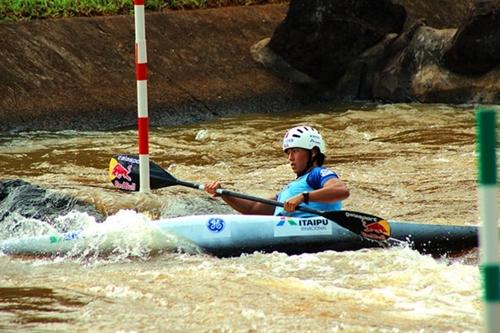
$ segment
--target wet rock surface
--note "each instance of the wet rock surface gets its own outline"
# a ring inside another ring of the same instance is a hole
[[[400,33],[407,17],[404,7],[392,4],[390,0],[375,1],[371,0],[361,0],[357,1],[347,0],[332,1],[326,0],[293,0],[290,4],[286,19],[278,26],[269,43],[269,48],[295,68],[306,73],[318,81],[325,83],[336,82],[345,72],[345,67],[361,53],[381,40],[389,33]]]
[[[52,224],[57,217],[73,212],[77,212],[86,213],[91,216],[95,217],[96,221],[102,221],[106,218],[93,206],[69,196],[56,192],[50,191],[41,187],[29,183],[23,180],[17,179],[15,180],[0,180],[0,223],[6,223],[7,219],[11,224],[15,224],[20,221],[19,216],[28,219],[34,219]],[[11,225],[10,228],[15,228],[15,225]]]
[[[459,74],[470,75],[481,75],[486,73],[496,67],[500,62],[500,1],[496,0],[481,0],[474,3],[469,14],[459,27],[453,38],[452,43],[446,51],[444,55],[444,60],[445,66],[454,72]]]
[[[476,2],[459,1],[461,24],[459,28],[445,29],[433,27],[427,24],[429,18],[435,26],[446,26],[452,24],[452,20],[439,21],[443,9],[456,4],[444,1],[435,4],[425,0],[418,10],[414,1],[399,1],[395,4],[384,0],[373,1],[357,0],[336,1],[318,0],[313,1],[291,0],[287,16],[268,43],[264,40],[253,46],[253,58],[287,81],[316,91],[325,100],[373,100],[391,103],[398,102],[428,102],[458,104],[479,103],[500,104],[500,51],[498,15],[499,0],[484,0]],[[407,21],[406,6],[413,8]],[[431,8],[436,8],[436,16],[428,14]]]

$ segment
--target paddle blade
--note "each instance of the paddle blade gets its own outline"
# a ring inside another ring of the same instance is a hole
[[[340,225],[349,230],[368,239],[376,241],[386,241],[391,235],[391,228],[389,222],[386,220],[376,216],[364,213],[351,211],[333,211],[329,212],[326,212],[322,215],[336,222]]]
[[[110,159],[109,168],[109,179],[114,186],[120,189],[130,191],[139,191],[140,187],[140,172],[139,157],[136,155],[117,155]],[[177,180],[171,175],[153,162],[150,160],[150,188],[155,189],[175,185],[177,184]]]

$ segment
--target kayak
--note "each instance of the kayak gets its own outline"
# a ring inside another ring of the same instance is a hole
[[[441,255],[465,251],[478,246],[478,228],[474,226],[462,226],[427,224],[408,222],[389,221],[391,228],[391,238],[385,242],[377,242],[362,237],[323,217],[298,218],[292,217],[248,215],[238,215],[199,215],[168,218],[150,222],[163,233],[175,235],[194,244],[204,252],[220,257],[236,256],[257,251],[266,252],[276,251],[291,254],[314,253],[328,250],[343,251],[377,247],[398,246],[404,244],[424,254]],[[55,255],[64,254],[76,249],[85,249],[95,237],[82,231],[71,231],[65,233],[5,240],[0,242],[0,251],[6,254]],[[101,243],[102,248],[100,252],[114,251]]]

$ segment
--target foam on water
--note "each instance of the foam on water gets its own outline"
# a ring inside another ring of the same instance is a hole
[[[90,225],[82,231],[82,236],[92,240],[83,251],[78,250],[69,254],[70,256],[83,257],[97,257],[103,253],[116,260],[120,260],[133,257],[143,259],[147,259],[150,255],[160,252],[175,252],[179,251],[193,253],[197,253],[201,251],[193,244],[172,234],[168,234],[160,229],[146,215],[130,210],[121,210],[117,214],[110,216],[102,223],[95,223]]]
[[[289,256],[278,253],[264,255],[257,253],[232,260],[234,272],[243,277],[248,281],[263,288],[277,289],[286,294],[301,294],[328,302],[334,302],[340,306],[344,304],[346,308],[350,306],[378,315],[388,322],[419,322],[428,320],[449,321],[456,321],[458,327],[462,317],[473,318],[475,322],[480,320],[481,289],[478,267],[448,260],[438,260],[406,247],[395,247],[386,249],[373,249],[341,252],[327,251],[315,254],[304,254],[296,256]],[[352,313],[340,311],[339,316],[347,320],[355,320]],[[252,271],[244,269],[252,266]]]
[[[58,261],[69,259],[74,259],[89,262],[116,262],[135,258],[146,260],[152,255],[162,252],[176,252],[201,253],[200,249],[195,245],[175,235],[167,233],[156,226],[146,215],[130,210],[121,210],[117,213],[110,216],[102,223],[97,223],[93,217],[85,213],[75,212],[56,218],[53,226],[41,221],[31,219],[19,218],[17,222],[16,236],[12,236],[12,230],[8,229],[2,235],[12,239],[22,239],[29,236],[45,236],[50,235],[59,236],[65,239],[74,239],[72,248],[63,255],[51,258]]]
[[[55,232],[59,231],[54,226],[46,222],[33,218],[28,218],[23,216],[16,212],[14,212],[4,218],[4,219],[0,225],[0,240],[3,240],[11,238],[17,238],[29,236],[37,236]]]

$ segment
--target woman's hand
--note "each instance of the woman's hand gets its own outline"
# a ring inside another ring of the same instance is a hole
[[[299,194],[289,199],[284,202],[284,207],[285,211],[290,212],[291,212],[295,211],[297,206],[302,203],[304,202],[304,198],[302,194]]]
[[[215,197],[219,195],[219,194],[216,193],[216,190],[221,188],[220,182],[218,181],[213,181],[213,182],[209,184],[205,184],[204,190],[213,197]]]

